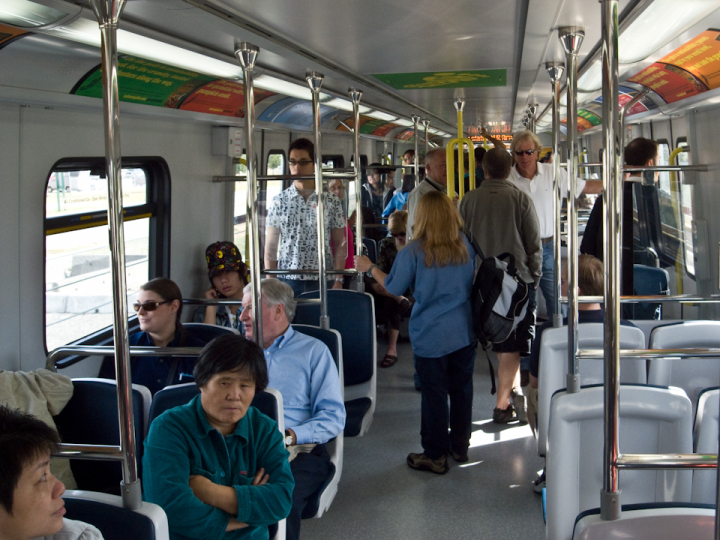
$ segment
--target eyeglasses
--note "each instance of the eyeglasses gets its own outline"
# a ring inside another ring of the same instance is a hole
[[[398,237],[402,238],[406,237],[406,232],[402,232],[400,233],[391,233],[391,236],[394,238],[398,238]]]
[[[289,160],[289,165],[293,167],[305,167],[313,163],[313,161],[309,160],[303,160],[297,161],[293,160]]]
[[[156,310],[159,306],[163,304],[170,303],[170,301],[154,302],[156,301],[149,301],[141,304],[139,303],[133,303],[133,307],[136,313],[142,308],[147,312],[151,312]]]
[[[537,151],[534,149],[530,149],[526,150],[518,150],[514,151],[515,155],[517,156],[521,156],[524,154],[528,156],[534,155],[533,154]]]

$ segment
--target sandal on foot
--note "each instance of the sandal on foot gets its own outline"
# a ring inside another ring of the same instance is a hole
[[[386,354],[381,363],[381,367],[383,368],[387,368],[392,366],[398,361],[398,357],[392,355]]]

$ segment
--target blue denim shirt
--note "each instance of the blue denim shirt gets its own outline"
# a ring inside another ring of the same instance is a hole
[[[414,295],[416,302],[413,308],[409,325],[410,335],[414,353],[419,356],[429,358],[438,358],[467,346],[475,339],[472,328],[471,292],[474,274],[475,257],[473,249],[465,236],[460,233],[469,254],[466,264],[441,266],[435,264],[429,268],[425,265],[425,255],[419,242],[415,241],[410,242],[407,247],[398,253],[390,273],[385,280],[385,289],[393,295],[402,295],[410,286],[414,285]]]
[[[328,348],[319,340],[295,331],[290,325],[284,334],[278,337],[269,348],[264,351],[268,366],[269,386],[280,391],[283,397],[285,428],[291,428],[295,432],[298,444],[313,443],[326,443],[344,430],[346,414],[339,381],[338,369]]]
[[[286,517],[291,509],[294,483],[282,435],[274,421],[251,406],[230,436],[224,437],[210,425],[201,403],[201,396],[196,396],[190,403],[167,411],[153,421],[146,441],[143,462],[143,484],[145,500],[160,505],[167,514],[171,540],[200,539],[268,539],[267,525],[275,523]],[[195,497],[188,483],[190,475],[202,475],[217,484],[235,487],[239,512],[234,517],[220,509],[205,504]],[[261,486],[252,486],[255,474],[261,467],[271,476],[268,483]],[[230,517],[249,525],[249,527],[225,533]]]

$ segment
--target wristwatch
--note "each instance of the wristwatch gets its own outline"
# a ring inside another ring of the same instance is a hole
[[[336,277],[333,279],[337,282],[342,282],[344,281],[343,277]]]
[[[369,278],[373,278],[372,273],[372,269],[379,267],[375,264],[372,264],[366,272],[366,276]]]
[[[285,436],[284,441],[285,446],[289,446],[293,445],[293,437],[290,433],[290,432],[286,430],[285,432]]]

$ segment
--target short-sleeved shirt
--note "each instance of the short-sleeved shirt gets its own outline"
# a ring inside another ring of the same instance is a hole
[[[385,289],[393,295],[401,295],[414,283],[414,295],[416,302],[412,311],[409,327],[414,353],[418,356],[428,358],[438,358],[468,346],[475,340],[472,328],[471,292],[474,274],[475,260],[473,248],[463,234],[463,241],[469,255],[468,260],[465,264],[441,266],[434,264],[429,268],[425,265],[425,255],[419,242],[414,241],[398,253],[390,273],[385,280]]]
[[[266,220],[266,227],[280,228],[280,250],[278,258],[278,268],[295,270],[304,269],[318,269],[317,210],[317,194],[314,192],[305,200],[294,185],[272,199]],[[334,194],[323,194],[324,208],[326,268],[333,268],[333,258],[330,242],[332,229],[345,229],[345,219],[341,202]],[[284,279],[317,280],[317,275],[286,275]]]
[[[507,180],[524,192],[528,194],[533,201],[540,226],[541,238],[545,239],[553,236],[554,232],[553,199],[554,169],[552,164],[537,163],[537,172],[534,178],[530,180],[522,176],[514,165]],[[561,167],[560,171],[561,187],[561,193],[564,197],[568,197],[568,184],[567,171]],[[579,196],[585,187],[587,181],[577,178],[577,196]]]

